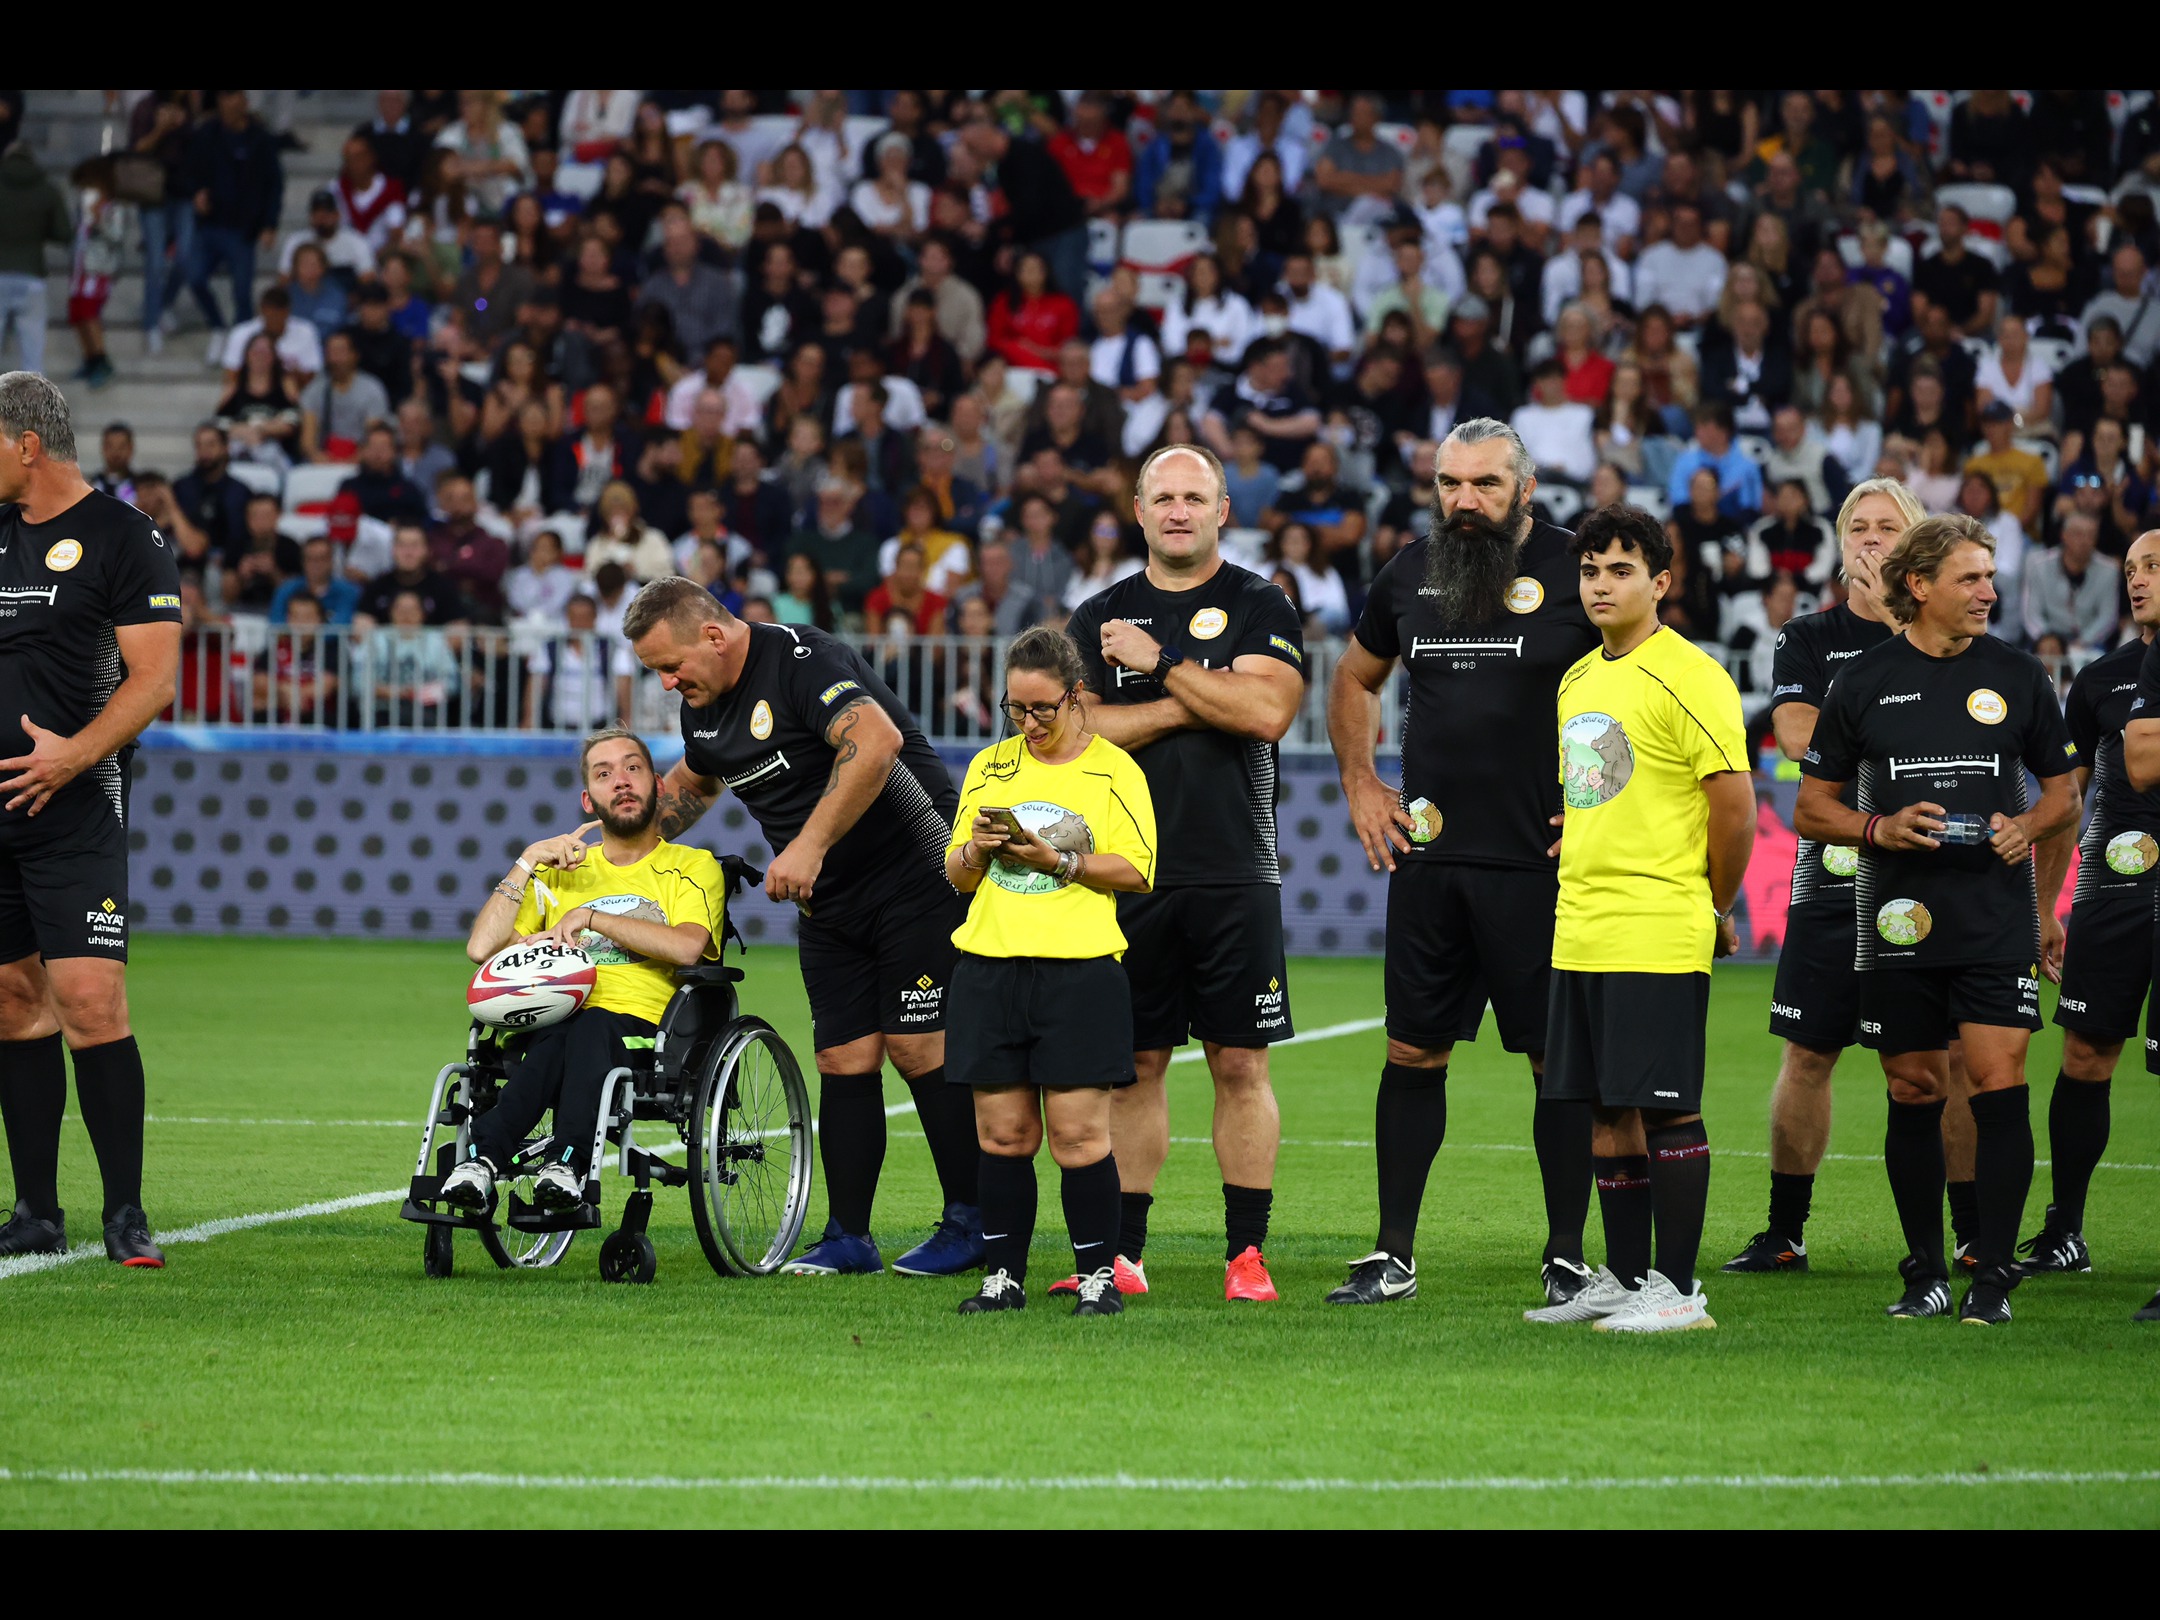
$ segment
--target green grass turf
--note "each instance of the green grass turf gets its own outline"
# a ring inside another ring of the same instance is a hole
[[[1275,1062],[1286,1133],[1269,1254],[1284,1301],[1229,1307],[1221,1299],[1219,1176],[1204,1145],[1178,1145],[1159,1192],[1147,1261],[1155,1291],[1117,1320],[1075,1322],[1038,1293],[1069,1264],[1048,1160],[1030,1308],[1024,1316],[958,1319],[964,1283],[898,1279],[722,1281],[701,1257],[681,1193],[663,1193],[654,1221],[660,1277],[649,1289],[601,1284],[589,1235],[551,1273],[502,1275],[464,1238],[453,1279],[422,1277],[419,1232],[382,1205],[177,1246],[164,1273],[124,1273],[99,1260],[0,1281],[0,1465],[13,1470],[266,1470],[383,1476],[445,1470],[690,1478],[884,1477],[947,1483],[903,1489],[736,1486],[688,1490],[21,1480],[0,1483],[10,1525],[809,1524],[1283,1525],[1546,1524],[2154,1525],[2160,1483],[1364,1491],[1003,1490],[992,1503],[949,1482],[1127,1474],[1145,1479],[1398,1481],[2130,1471],[2160,1468],[2160,1329],[2127,1320],[2160,1280],[2160,1102],[2133,1045],[2116,1092],[2109,1159],[2091,1194],[2095,1273],[2027,1285],[2007,1330],[1887,1321],[1897,1231],[1878,1162],[1831,1159],[1818,1182],[1811,1277],[1732,1279],[1711,1270],[1762,1223],[1767,1160],[1730,1153],[1716,1163],[1704,1263],[1719,1330],[1636,1342],[1524,1324],[1543,1230],[1523,1064],[1498,1052],[1489,1033],[1454,1064],[1450,1132],[1424,1207],[1420,1300],[1349,1311],[1319,1302],[1372,1237],[1372,1170],[1369,1140],[1379,1032],[1283,1050]],[[461,1050],[460,956],[434,947],[148,938],[137,942],[131,987],[150,1077],[148,1204],[162,1229],[400,1186],[413,1160],[415,1129],[222,1123],[231,1120],[415,1120],[434,1069]],[[1769,971],[1721,969],[1713,999],[1708,1115],[1714,1147],[1760,1154],[1775,1045],[1763,1032]],[[1293,967],[1294,1014],[1307,1029],[1379,1012],[1378,962],[1308,960]],[[935,1213],[928,1154],[900,1116],[877,1210],[884,1249],[897,1253]],[[807,1057],[807,1017],[791,954],[758,949],[745,995]],[[1840,1069],[1835,1154],[1879,1152],[1882,1083],[1859,1054]],[[85,1135],[70,1120],[61,1174],[78,1241],[96,1233],[97,1182]],[[1175,1132],[1205,1137],[1208,1087],[1193,1064],[1173,1069]],[[2052,1029],[2034,1042],[2035,1122],[2040,1135],[2060,1041]],[[2041,1170],[2026,1230],[2047,1198]]]

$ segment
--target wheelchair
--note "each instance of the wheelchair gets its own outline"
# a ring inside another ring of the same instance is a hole
[[[804,1225],[812,1189],[814,1158],[809,1095],[796,1059],[769,1023],[741,1013],[735,988],[744,973],[721,962],[677,970],[677,988],[661,1019],[653,1047],[606,1075],[584,1200],[574,1211],[546,1212],[529,1203],[533,1177],[555,1145],[549,1134],[527,1139],[498,1178],[498,1202],[477,1215],[441,1204],[439,1187],[468,1151],[472,1122],[490,1109],[534,1033],[472,1023],[464,1060],[446,1065],[436,1077],[403,1218],[424,1225],[424,1274],[437,1278],[452,1275],[454,1234],[461,1229],[475,1232],[484,1251],[501,1269],[537,1269],[559,1264],[581,1231],[601,1228],[599,1171],[611,1145],[621,1174],[634,1181],[619,1226],[601,1242],[598,1269],[606,1281],[649,1283],[656,1273],[656,1253],[647,1233],[654,1183],[688,1188],[695,1230],[710,1265],[723,1276],[767,1276],[789,1257]],[[676,1148],[642,1146],[632,1138],[638,1121],[665,1121],[676,1133],[685,1163],[668,1162]],[[731,856],[724,862],[728,893],[762,878]]]

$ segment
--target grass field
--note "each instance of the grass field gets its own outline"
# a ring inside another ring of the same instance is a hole
[[[1370,1030],[1277,1053],[1285,1137],[1269,1255],[1284,1301],[1231,1308],[1221,1300],[1220,1201],[1201,1069],[1173,1069],[1175,1150],[1156,1203],[1148,1261],[1154,1292],[1117,1320],[1074,1321],[1038,1295],[1069,1264],[1049,1165],[1027,1313],[960,1320],[961,1283],[897,1279],[721,1281],[701,1257],[682,1193],[663,1193],[653,1218],[660,1276],[649,1289],[602,1284],[589,1234],[553,1272],[501,1274],[463,1237],[453,1279],[423,1278],[419,1234],[385,1201],[174,1244],[164,1273],[124,1273],[101,1259],[0,1279],[0,1345],[21,1374],[0,1385],[0,1500],[12,1525],[971,1525],[1273,1526],[1558,1525],[2151,1526],[2160,1522],[2160,1329],[2127,1320],[2160,1281],[2160,1098],[2131,1048],[2114,1096],[2114,1137],[2090,1199],[2094,1273],[2028,1284],[2006,1330],[1886,1320],[1899,1244],[1880,1165],[1882,1081],[1859,1057],[1840,1070],[1837,1135],[1816,1192],[1812,1276],[1708,1280],[1718,1330],[1635,1342],[1523,1324],[1543,1232],[1524,1067],[1488,1042],[1457,1052],[1449,1134],[1424,1207],[1417,1302],[1355,1311],[1319,1302],[1372,1238],[1371,1102],[1383,1037]],[[149,1208],[161,1232],[403,1187],[421,1110],[433,1070],[462,1050],[461,957],[449,947],[151,938],[138,939],[130,986],[149,1071]],[[1763,1117],[1776,1048],[1763,1028],[1770,972],[1742,966],[1717,975],[1706,1108],[1716,1160],[1705,1274],[1760,1226],[1767,1185]],[[1378,962],[1302,959],[1292,968],[1293,1012],[1308,1031],[1379,1012]],[[877,1220],[887,1255],[913,1241],[936,1211],[928,1155],[897,1116]],[[808,1020],[791,953],[757,949],[744,995],[808,1060]],[[85,1134],[70,1116],[61,1175],[78,1242],[97,1233],[97,1181]],[[2059,1049],[2052,1027],[2033,1047],[2037,1133]],[[2047,1198],[2041,1169],[2025,1230]]]

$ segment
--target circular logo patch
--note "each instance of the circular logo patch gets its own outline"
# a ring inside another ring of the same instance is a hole
[[[68,571],[78,564],[83,555],[83,549],[79,541],[69,538],[57,543],[47,551],[44,561],[49,570],[59,572]]]
[[[1535,579],[1528,576],[1519,576],[1512,581],[1505,594],[1504,601],[1509,611],[1519,614],[1533,613],[1542,603],[1544,598],[1543,586]]]
[[[1629,783],[1633,768],[1632,748],[1619,720],[1600,711],[1573,715],[1561,728],[1562,771],[1565,802],[1569,808],[1593,808],[1609,802]]]
[[[773,729],[773,717],[768,703],[761,699],[754,707],[749,724],[749,730],[755,739],[762,741],[770,737]]]
[[[1859,861],[1859,851],[1854,847],[1835,845],[1822,847],[1822,864],[1826,871],[1835,877],[1846,878],[1853,877],[1857,873]]]
[[[1419,844],[1430,843],[1440,835],[1443,825],[1443,814],[1427,799],[1420,797],[1411,801],[1405,808],[1414,823],[1408,832],[1412,841]]]
[[[576,902],[601,913],[667,924],[666,914],[657,901],[636,894],[616,894]],[[626,965],[640,963],[648,959],[641,955],[627,950],[596,930],[589,929],[580,934],[579,945],[596,965]]]
[[[1993,725],[2001,723],[2007,715],[2007,705],[2001,695],[1991,689],[1981,688],[1973,691],[1968,697],[1967,704],[1968,713],[1976,720],[1984,724]]]
[[[2108,867],[2119,874],[2135,876],[2151,870],[2160,859],[2160,846],[2150,834],[2134,831],[2126,831],[2111,838],[2105,848],[2105,857]]]
[[[1220,635],[1227,628],[1227,614],[1222,610],[1215,608],[1206,608],[1195,613],[1189,622],[1189,631],[1197,639],[1210,640]]]
[[[1023,827],[1059,851],[1090,853],[1094,848],[1092,833],[1083,816],[1053,802],[1031,801],[1012,806],[1013,814]],[[1049,893],[1059,887],[1053,874],[999,859],[992,860],[988,875],[1000,888],[1019,894]]]
[[[1932,916],[1922,902],[1906,899],[1893,899],[1879,909],[1876,924],[1878,932],[1886,942],[1896,945],[1913,945],[1925,940],[1932,928]]]

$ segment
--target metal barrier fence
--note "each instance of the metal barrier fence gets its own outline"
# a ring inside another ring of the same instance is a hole
[[[172,721],[250,730],[396,731],[573,734],[622,723],[648,733],[674,730],[679,701],[618,637],[599,633],[551,634],[520,628],[290,627],[240,620],[185,632]],[[1003,644],[994,638],[857,634],[847,638],[916,717],[932,743],[979,744],[1002,734],[996,705],[1003,691]],[[1327,753],[1325,690],[1343,643],[1331,639],[1307,646],[1310,686],[1304,708],[1281,747],[1291,753]],[[1396,680],[1383,693],[1379,741],[1392,749],[1401,722]]]

